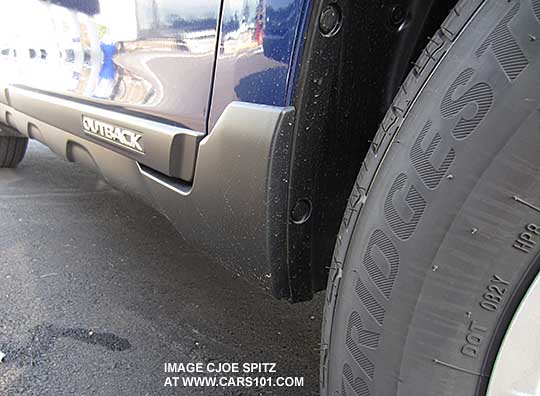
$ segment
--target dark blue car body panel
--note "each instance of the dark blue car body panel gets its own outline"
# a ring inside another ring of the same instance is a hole
[[[294,77],[309,0],[207,0],[201,1],[173,0],[54,0],[49,2],[27,0],[13,3],[3,16],[6,21],[18,21],[16,29],[6,23],[0,38],[0,67],[7,82],[94,103],[200,132],[208,132],[230,102],[235,101],[281,106],[289,105]]]
[[[237,101],[278,106],[286,106],[291,104],[291,92],[294,86],[296,65],[303,41],[302,36],[305,25],[305,17],[308,12],[309,0],[245,0],[241,3],[233,0],[224,0],[219,48],[217,56],[216,69],[210,119],[210,130],[225,108],[232,101]]]

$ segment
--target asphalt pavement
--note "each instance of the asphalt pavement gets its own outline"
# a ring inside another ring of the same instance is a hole
[[[278,301],[219,266],[186,244],[167,220],[153,209],[108,185],[95,173],[79,165],[60,160],[44,146],[33,142],[24,161],[14,170],[0,169],[0,350],[5,356],[0,366],[0,395],[130,395],[316,395],[318,391],[319,338],[323,295],[319,295],[311,302],[293,305]],[[165,387],[167,377],[184,375],[164,373],[164,363],[269,362],[276,364],[276,373],[269,376],[304,377],[304,387],[283,389],[270,387]]]

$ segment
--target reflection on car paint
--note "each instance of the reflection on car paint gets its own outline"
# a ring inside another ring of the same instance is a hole
[[[296,69],[293,64],[295,50],[301,44],[298,40],[299,34],[304,27],[303,13],[307,10],[308,0],[224,0],[223,13],[214,87],[210,120],[210,127],[214,125],[226,106],[232,101],[237,100],[253,103],[282,106],[287,105],[287,91],[292,83],[292,71]]]
[[[71,95],[121,106],[126,109],[156,116],[195,130],[203,131],[205,127],[217,36],[217,20],[221,0],[207,0],[195,3],[185,0],[54,0],[52,4],[36,0],[17,0],[4,9],[0,19],[0,62],[4,83],[19,84],[57,93]]]
[[[301,44],[303,17],[310,0],[223,0],[223,17],[219,42],[217,32],[221,0],[190,1],[186,0],[51,0],[47,2],[36,0],[19,0],[6,7],[0,17],[0,84],[17,84],[98,103],[102,105],[112,105],[194,130],[203,131],[210,129],[230,102],[237,100],[253,103],[286,106],[293,79],[295,49]],[[216,47],[218,51],[214,87],[211,95]]]

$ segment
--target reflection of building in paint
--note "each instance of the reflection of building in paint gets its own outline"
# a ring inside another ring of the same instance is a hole
[[[220,45],[220,54],[233,53],[246,49],[262,48],[264,42],[267,19],[267,15],[266,0],[243,0],[242,5],[238,5],[233,9],[231,4],[225,15],[222,26],[222,37]]]
[[[92,83],[92,74],[90,70],[101,65],[101,58],[95,24],[91,18],[84,14],[56,5],[34,0],[21,0],[14,3],[1,14],[0,29],[0,37],[4,38],[6,47],[11,48],[10,55],[0,57],[3,74],[8,69],[7,81],[35,87],[46,90],[79,92]]]
[[[210,129],[215,124],[227,105],[236,100],[253,103],[281,106],[287,104],[287,95],[288,79],[294,75],[289,67],[292,63],[295,40],[299,37],[296,31],[307,0],[224,0],[222,30],[217,59],[211,114],[209,120]]]
[[[118,96],[137,98],[143,103],[149,103],[149,93],[156,91],[150,83],[139,83],[144,78],[135,71],[124,70],[121,74],[116,74],[115,55],[119,52],[126,53],[126,48],[138,51],[171,51],[183,49],[174,38],[143,43],[138,41],[150,36],[148,29],[140,28],[139,21],[156,28],[163,34],[169,29],[169,36],[173,36],[171,26],[178,27],[178,18],[172,18],[173,24],[162,25],[158,8],[159,1],[129,0],[100,1],[92,0],[85,2],[69,0],[52,0],[52,4],[34,0],[20,0],[0,16],[0,62],[5,80],[52,91],[66,91],[106,99]],[[211,32],[190,32],[188,39],[194,41],[201,37],[211,37]],[[148,4],[152,10],[150,23],[144,17]],[[122,82],[125,77],[129,80],[128,84]],[[15,27],[14,23],[28,25]],[[198,23],[191,23],[191,27],[196,27]],[[129,93],[133,87],[135,94]]]
[[[103,59],[101,50],[99,46],[99,29],[93,19],[85,15],[78,14],[76,18],[78,24],[79,32],[80,50],[83,60],[83,66],[79,78],[79,83],[77,87],[73,92],[91,96],[97,86],[99,78],[99,69]]]
[[[130,110],[140,111],[179,122],[193,129],[204,131],[213,66],[220,0],[209,0],[202,2],[191,2],[183,0],[51,0],[17,0],[4,9],[0,16],[0,83],[22,84],[47,91],[73,95],[92,100],[97,99],[119,104]]]

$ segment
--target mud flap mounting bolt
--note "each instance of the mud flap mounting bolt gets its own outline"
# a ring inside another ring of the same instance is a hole
[[[389,18],[390,24],[396,28],[400,28],[404,23],[406,20],[407,15],[403,7],[398,5],[394,5],[396,6],[392,6],[389,10]]]
[[[311,200],[305,198],[297,200],[291,213],[291,218],[294,224],[302,224],[306,222],[310,218],[312,210]]]
[[[322,11],[320,15],[319,22],[319,29],[323,36],[327,37],[331,37],[336,35],[339,31],[341,27],[342,21],[342,16],[340,8],[337,4],[328,4]]]

